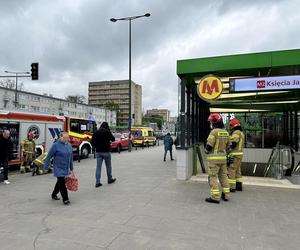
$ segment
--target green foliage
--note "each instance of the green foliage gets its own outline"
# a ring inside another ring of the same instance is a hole
[[[149,116],[144,116],[142,120],[142,125],[145,126],[149,126],[149,123],[157,123],[157,125],[160,130],[162,129],[163,121],[163,117],[159,115],[153,115]]]
[[[70,95],[64,98],[66,99],[66,100],[74,103],[78,103],[82,104],[86,103],[86,97],[82,95]]]

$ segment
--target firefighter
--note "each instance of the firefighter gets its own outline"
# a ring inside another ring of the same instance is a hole
[[[221,197],[224,201],[228,201],[229,197],[228,196],[230,190],[228,181],[227,172],[227,151],[230,145],[230,141],[229,134],[224,128],[223,120],[221,115],[217,113],[212,113],[208,118],[208,120],[211,124],[212,129],[207,139],[207,143],[205,149],[206,154],[207,152],[208,166],[209,184],[211,189],[210,190],[211,196],[205,199],[206,202],[215,203],[219,203]],[[218,178],[222,188],[222,196],[220,193],[218,183]]]
[[[230,139],[231,143],[230,147],[231,151],[229,155],[229,161],[230,163],[228,169],[228,179],[230,186],[230,192],[241,191],[242,191],[242,182],[241,165],[243,156],[244,140],[245,142],[244,134],[242,130],[240,122],[237,118],[234,118],[230,120],[229,127],[231,131]]]
[[[23,156],[22,160],[22,164],[20,168],[20,171],[21,173],[30,172],[30,166],[33,161],[34,161],[35,157],[36,149],[34,140],[34,136],[32,132],[29,132],[27,135],[27,139],[23,140],[21,144],[22,146],[22,156]]]
[[[32,175],[33,177],[36,173],[38,175],[42,175],[46,173],[45,169],[44,168],[44,164],[47,157],[47,152],[45,152],[42,154],[34,160],[32,164],[33,168]],[[48,171],[49,172],[47,173],[52,172],[52,165],[51,163]]]

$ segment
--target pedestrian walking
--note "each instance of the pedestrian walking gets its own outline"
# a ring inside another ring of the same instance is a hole
[[[10,158],[11,154],[12,147],[12,143],[10,139],[10,131],[8,130],[4,130],[0,135],[0,167],[3,167],[4,181],[5,184],[10,184],[10,182],[8,180],[8,162]]]
[[[172,156],[173,138],[172,140],[172,138],[170,134],[171,133],[167,133],[164,138],[164,161],[166,161],[166,157],[168,150],[170,153],[170,159],[173,160],[174,160]]]
[[[95,176],[96,180],[95,188],[102,186],[101,179],[101,173],[102,165],[103,161],[105,161],[107,176],[108,185],[109,184],[113,184],[116,180],[117,179],[112,177],[111,153],[111,145],[110,147],[111,142],[115,141],[115,137],[112,134],[110,130],[109,126],[107,122],[103,122],[100,127],[93,135],[91,142],[93,146],[96,150],[96,157],[97,161],[96,170]]]
[[[212,129],[207,139],[207,143],[204,151],[208,154],[207,158],[208,162],[208,170],[210,190],[211,194],[209,198],[205,198],[206,202],[215,203],[219,203],[221,198],[228,202],[229,186],[227,174],[227,153],[229,149],[230,143],[229,133],[225,130],[221,114],[213,113],[209,116],[208,120],[211,124]],[[218,178],[222,188],[222,193],[221,197],[218,184]]]
[[[69,136],[67,132],[61,132],[60,137],[51,147],[48,153],[47,157],[45,161],[45,171],[48,171],[51,159],[53,158],[53,172],[55,177],[57,177],[57,181],[51,196],[52,200],[59,200],[61,199],[57,196],[60,191],[63,200],[63,204],[68,205],[70,204],[68,193],[65,182],[65,177],[73,173],[73,152],[71,144],[69,142]]]

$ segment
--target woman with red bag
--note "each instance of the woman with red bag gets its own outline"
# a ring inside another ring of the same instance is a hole
[[[63,200],[63,204],[69,205],[70,203],[68,196],[68,192],[66,187],[65,178],[70,175],[74,176],[73,169],[73,153],[71,144],[69,142],[69,136],[67,132],[61,132],[59,140],[58,140],[52,145],[45,161],[45,170],[48,170],[51,158],[53,158],[53,168],[54,176],[57,177],[57,181],[51,196],[53,200],[59,200],[61,199],[56,195],[60,192]]]

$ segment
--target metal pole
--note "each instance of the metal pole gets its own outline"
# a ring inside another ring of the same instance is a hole
[[[132,117],[131,112],[131,19],[129,19],[129,113],[128,128],[129,132],[128,151],[131,152],[131,115]]]
[[[15,94],[15,109],[17,109],[17,93],[18,89],[17,91],[18,83],[18,73],[16,73],[16,81]]]

